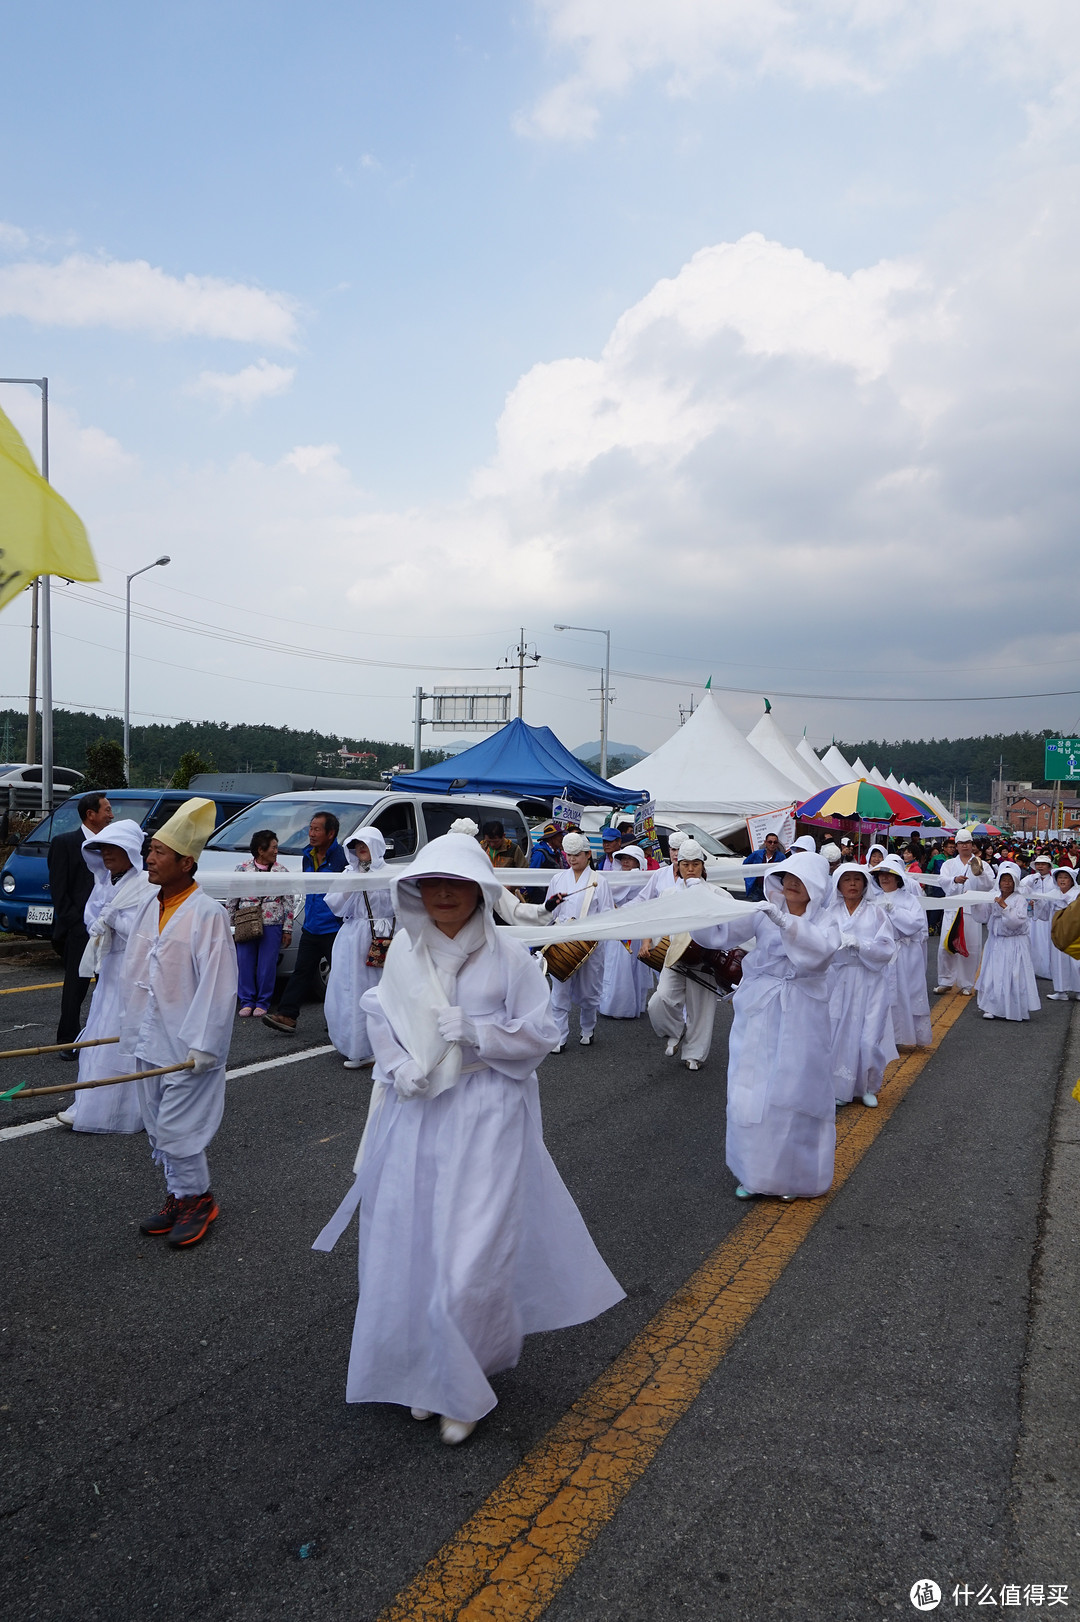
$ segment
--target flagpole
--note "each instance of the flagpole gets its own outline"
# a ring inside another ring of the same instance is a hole
[[[52,808],[53,786],[53,719],[52,686],[51,609],[50,578],[47,572],[35,580],[35,592],[40,585],[40,649],[38,656],[41,674],[42,706],[41,748],[42,760],[42,813],[47,814]],[[48,377],[36,378],[0,378],[0,383],[34,386],[40,388],[42,403],[41,436],[41,475],[45,483],[49,482],[48,397]],[[32,735],[30,714],[37,700],[32,659],[31,686],[28,711],[28,741]]]

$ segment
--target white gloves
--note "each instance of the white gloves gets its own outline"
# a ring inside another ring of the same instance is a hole
[[[219,1061],[214,1054],[192,1049],[188,1055],[188,1060],[193,1062],[193,1074],[202,1074],[216,1067]]]
[[[782,932],[786,932],[794,926],[794,919],[785,909],[772,902],[766,902],[763,909],[766,915]]]
[[[857,937],[849,934],[841,934],[840,941],[841,948],[857,949],[859,943]]]
[[[459,1007],[449,1007],[438,1011],[437,1020],[439,1032],[444,1040],[478,1046],[478,1033],[475,1025]]]
[[[398,1066],[394,1078],[394,1086],[399,1098],[406,1100],[426,1094],[428,1087],[428,1078],[413,1060],[407,1059]]]

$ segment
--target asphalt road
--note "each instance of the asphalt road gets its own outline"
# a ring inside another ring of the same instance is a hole
[[[496,1379],[500,1405],[464,1448],[450,1449],[393,1407],[347,1407],[342,1398],[355,1295],[355,1241],[348,1235],[329,1257],[309,1245],[347,1186],[370,1085],[330,1053],[236,1079],[210,1160],[222,1214],[203,1247],[179,1254],[138,1234],[137,1220],[158,1203],[160,1183],[141,1135],[120,1139],[51,1131],[0,1141],[3,1278],[0,1611],[6,1622],[171,1619],[198,1622],[373,1619],[744,1216],[723,1163],[726,1013],[708,1067],[695,1077],[664,1058],[645,1024],[601,1021],[597,1046],[546,1061],[541,1074],[547,1144],[628,1299],[592,1325],[529,1340],[519,1368]],[[667,1618],[855,1619],[912,1612],[907,1591],[916,1579],[1001,1585],[1028,1558],[1013,1515],[1024,1374],[1031,1338],[1030,1281],[1040,1253],[1048,1140],[1073,1010],[1050,1002],[1026,1027],[983,1022],[969,1006],[651,1465],[547,1611],[553,1622],[666,1622]],[[326,1042],[320,1009],[307,1008],[295,1040],[238,1022],[232,1069]],[[0,1039],[11,1045],[50,1039],[59,992],[25,992],[0,1002]],[[8,1062],[5,1079],[65,1080],[71,1067],[46,1058]],[[1026,1571],[1018,1580],[1068,1584],[1080,1604],[1080,1559],[1071,1570]],[[55,1112],[56,1103],[6,1105],[1,1127]],[[0,989],[53,976],[0,968]]]

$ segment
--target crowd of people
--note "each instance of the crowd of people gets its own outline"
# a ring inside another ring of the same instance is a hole
[[[1037,980],[1050,980],[1052,1000],[1080,997],[1080,888],[1064,849],[976,843],[962,830],[932,854],[916,841],[855,846],[803,834],[788,851],[774,833],[749,857],[743,904],[728,903],[722,919],[653,939],[652,920],[688,904],[708,881],[707,851],[685,831],[672,834],[666,858],[627,821],[603,828],[599,854],[581,831],[546,825],[527,858],[496,823],[459,822],[404,868],[386,869],[386,843],[377,827],[359,827],[341,845],[337,818],[322,810],[312,816],[302,870],[329,875],[325,892],[306,893],[295,968],[274,1008],[274,977],[298,910],[270,828],[257,832],[238,871],[264,880],[223,907],[196,885],[197,860],[214,826],[214,803],[192,798],[147,842],[137,823],[113,821],[105,795],[80,800],[81,914],[62,882],[77,870],[66,847],[56,854],[57,916],[66,970],[59,1051],[78,1058],[81,1089],[61,1120],[80,1132],[145,1132],[165,1183],[163,1203],[140,1226],[179,1250],[201,1242],[218,1214],[206,1153],[222,1117],[232,1019],[261,1017],[271,1030],[290,1036],[321,965],[329,964],[324,1010],[330,1036],[348,1070],[371,1064],[374,1084],[352,1188],[314,1246],[329,1250],[359,1209],[360,1294],[348,1374],[348,1401],[402,1403],[418,1421],[438,1415],[443,1441],[460,1443],[496,1402],[490,1376],[516,1363],[525,1333],[583,1322],[622,1299],[543,1143],[536,1067],[567,1049],[575,1009],[579,1045],[594,1046],[599,1017],[646,1021],[668,1057],[697,1073],[709,1059],[718,1005],[730,998],[726,1158],[739,1197],[817,1198],[833,1181],[837,1109],[876,1106],[886,1068],[901,1050],[930,1043],[928,957],[932,911],[940,911],[934,993],[976,994],[984,1019],[1025,1020],[1041,1006]],[[527,949],[503,924],[569,925],[548,948]],[[82,1041],[71,1026],[90,978],[97,980]],[[617,914],[620,939],[589,935],[594,922]],[[333,888],[345,873],[366,874],[374,882]],[[137,1083],[99,1084],[129,1070]],[[120,1033],[116,1046],[83,1045]]]

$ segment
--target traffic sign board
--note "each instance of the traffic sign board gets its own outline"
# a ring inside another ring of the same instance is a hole
[[[1080,739],[1076,738],[1045,739],[1045,761],[1044,780],[1049,781],[1064,781],[1071,782],[1080,781]]]

